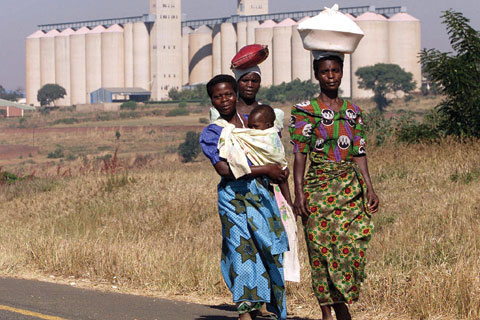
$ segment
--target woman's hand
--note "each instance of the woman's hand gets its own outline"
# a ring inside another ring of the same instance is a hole
[[[371,191],[367,191],[368,206],[367,210],[368,208],[369,213],[374,214],[378,212],[379,200],[379,199],[375,192],[373,190]]]
[[[310,214],[309,209],[308,211],[307,201],[303,192],[301,192],[295,194],[295,200],[293,205],[293,209],[295,216],[296,217],[300,216],[302,220],[302,223],[305,224]]]
[[[267,167],[267,175],[274,183],[279,184],[284,183],[286,180],[288,176],[288,172],[287,170],[283,170],[282,167],[277,164],[268,164]]]

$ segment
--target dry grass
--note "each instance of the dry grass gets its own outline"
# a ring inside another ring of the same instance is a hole
[[[134,165],[134,155],[125,153],[116,174],[101,172],[102,163],[91,161],[87,170],[81,171],[82,161],[71,163],[73,176],[58,176],[54,167],[43,171],[39,178],[0,187],[0,273],[11,275],[41,274],[86,279],[94,283],[114,284],[123,290],[154,292],[159,295],[191,295],[209,304],[212,296],[229,298],[229,293],[223,283],[219,269],[221,234],[216,207],[216,185],[219,179],[208,161],[204,160],[189,164],[182,164],[175,154],[157,154],[141,165]],[[380,147],[370,147],[369,164],[374,184],[382,202],[381,211],[375,218],[376,230],[369,253],[368,278],[364,285],[360,301],[352,306],[355,319],[377,319],[480,320],[480,206],[479,202],[480,178],[479,141],[461,143],[445,139],[438,144],[409,146],[390,143]],[[311,291],[305,246],[301,234],[302,283],[288,285],[288,305],[290,313],[318,319],[320,312]],[[181,132],[173,137],[165,136],[163,141],[141,142],[160,149],[181,139]]]

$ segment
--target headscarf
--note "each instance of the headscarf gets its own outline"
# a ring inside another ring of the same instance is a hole
[[[256,65],[252,67],[247,69],[234,69],[232,70],[234,73],[236,80],[239,81],[241,77],[242,77],[248,73],[252,72],[258,74],[261,78],[261,72],[259,67],[257,66],[259,65]]]
[[[312,55],[313,53],[314,60],[320,60],[320,59],[328,57],[333,56],[339,57],[343,62],[344,60],[344,53],[338,52],[328,51],[316,50],[312,50]]]

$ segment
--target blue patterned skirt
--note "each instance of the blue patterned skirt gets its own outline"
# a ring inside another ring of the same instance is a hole
[[[249,312],[259,308],[263,302],[267,302],[267,309],[277,315],[278,319],[286,319],[286,302],[283,269],[283,252],[288,251],[288,240],[281,219],[279,210],[274,198],[273,191],[266,178],[232,180],[223,178],[218,186],[218,197],[219,213],[222,225],[222,233],[223,237],[221,263],[221,268],[224,279],[231,292],[240,313]]]

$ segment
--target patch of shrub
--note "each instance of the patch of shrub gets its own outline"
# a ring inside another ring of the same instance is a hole
[[[189,115],[189,111],[185,108],[176,108],[171,110],[166,113],[166,117],[170,117],[181,116]]]
[[[101,113],[96,115],[96,120],[99,121],[108,121],[112,120],[112,115],[109,113]]]
[[[129,112],[124,112],[120,113],[120,118],[123,119],[133,118],[137,118],[141,117],[140,113],[135,111],[127,111]]]
[[[64,118],[62,119],[58,119],[53,122],[53,125],[62,124],[71,124],[78,123],[79,121],[78,119],[74,118]]]
[[[187,102],[185,101],[181,101],[178,105],[179,108],[183,108],[187,107]]]
[[[434,141],[438,139],[442,134],[438,126],[438,121],[434,113],[430,113],[425,116],[422,122],[417,122],[409,112],[398,120],[397,126],[395,134],[396,140],[400,142],[413,143],[417,143],[429,141]]]
[[[64,148],[61,146],[57,146],[57,148],[53,151],[47,154],[47,158],[52,159],[64,158],[65,157],[64,152]]]
[[[134,101],[129,101],[121,104],[120,109],[123,110],[135,110],[137,107],[137,103]]]
[[[191,162],[197,157],[201,150],[201,148],[199,142],[200,134],[196,132],[192,131],[188,131],[186,134],[185,141],[179,145],[178,149],[178,153],[181,157],[183,162]]]
[[[7,171],[2,171],[4,172],[0,172],[0,184],[6,183],[9,184],[15,183],[17,181],[21,180],[21,177],[18,176],[12,173]]]
[[[204,117],[200,118],[199,119],[199,123],[204,124],[209,124],[209,120],[206,118],[202,118]]]
[[[156,109],[152,111],[151,114],[156,116],[160,116],[162,114],[161,110]]]
[[[479,179],[480,179],[480,168],[474,168],[466,172],[460,173],[457,171],[449,177],[452,182],[459,182],[465,184],[469,184]]]

